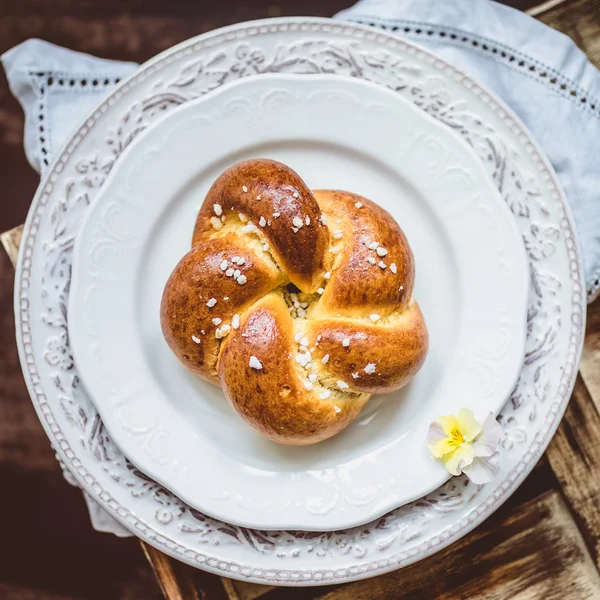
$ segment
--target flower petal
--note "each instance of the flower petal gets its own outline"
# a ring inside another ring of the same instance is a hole
[[[499,466],[498,461],[499,453],[495,453],[490,458],[482,457],[475,457],[471,464],[462,468],[462,472],[475,484],[480,485],[490,482],[495,477],[499,470]]]
[[[427,444],[433,456],[437,458],[441,458],[446,453],[454,449],[454,446],[449,447],[449,439],[439,421],[433,421],[430,426],[427,435]]]
[[[429,447],[432,454],[435,458],[441,458],[456,450],[459,446],[450,438],[446,437]]]
[[[475,457],[489,457],[493,455],[501,438],[502,432],[502,427],[494,417],[491,412],[483,423],[482,429],[473,442],[472,447],[473,453]]]
[[[475,418],[472,409],[464,408],[459,411],[457,418],[459,427],[463,437],[466,442],[472,442],[476,436],[481,432],[481,425]]]
[[[460,474],[461,470],[462,470],[473,462],[473,456],[471,448],[469,444],[461,444],[460,446],[451,452],[443,456],[444,464],[448,472],[455,476]]]
[[[458,419],[453,415],[449,415],[447,416],[441,416],[437,418],[434,422],[438,422],[441,426],[444,432],[447,437],[452,437],[454,434],[454,432],[460,432],[460,425]]]
[[[430,446],[447,437],[446,433],[445,433],[441,424],[438,420],[434,420],[431,424],[428,431],[427,436],[427,444]]]

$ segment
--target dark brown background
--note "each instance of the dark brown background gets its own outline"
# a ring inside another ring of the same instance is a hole
[[[97,533],[91,527],[80,492],[66,483],[28,397],[22,377],[15,345],[12,304],[13,269],[4,252],[0,253],[0,440],[0,599],[66,599],[161,598],[159,589],[135,539],[118,539],[111,535]],[[270,16],[310,15],[329,16],[349,5],[350,0],[294,0],[276,5],[266,0],[253,0],[249,2],[163,0],[0,0],[0,53],[29,38],[37,37],[71,48],[109,58],[142,62],[172,45],[199,33],[236,22]],[[10,93],[2,72],[0,78],[0,232],[23,223],[39,177],[26,162],[22,146],[23,120],[21,109]],[[530,0],[511,0],[509,4],[524,9],[538,3]]]

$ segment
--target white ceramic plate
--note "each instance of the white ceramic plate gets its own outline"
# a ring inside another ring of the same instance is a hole
[[[198,510],[239,525],[264,529],[333,530],[363,524],[440,486],[449,476],[442,464],[431,457],[424,440],[432,419],[470,406],[480,419],[501,409],[516,382],[524,357],[528,271],[523,244],[509,210],[472,148],[458,135],[390,90],[361,80],[331,76],[267,75],[239,80],[172,112],[136,139],[121,158],[86,217],[75,247],[69,310],[69,333],[80,375],[115,443],[134,464]],[[284,447],[265,440],[231,409],[220,390],[190,374],[173,355],[162,336],[159,315],[163,287],[176,264],[189,249],[196,213],[213,181],[226,168],[242,159],[265,156],[292,166],[312,188],[348,189],[374,200],[390,212],[403,227],[415,253],[417,277],[415,290],[430,331],[430,351],[424,366],[410,385],[397,393],[375,397],[344,433],[312,447]]]
[[[517,118],[485,89],[446,62],[410,42],[372,28],[322,19],[293,18],[243,24],[205,34],[171,49],[147,63],[105,99],[74,133],[48,170],[32,204],[25,227],[15,282],[16,331],[23,371],[34,405],[57,453],[86,492],[133,533],[182,561],[226,576],[270,584],[307,585],[344,582],[386,572],[424,558],[455,541],[484,520],[511,495],[542,455],[564,412],[576,376],[585,325],[585,299],[581,256],[568,204],[548,162]],[[235,526],[199,513],[133,468],[107,434],[97,412],[81,385],[68,340],[68,301],[73,242],[89,204],[94,201],[108,173],[132,139],[167,111],[245,75],[277,72],[346,74],[387,86],[462,135],[471,144],[509,206],[525,244],[531,276],[525,361],[514,391],[498,416],[503,426],[499,472],[493,483],[476,487],[463,477],[452,479],[432,493],[360,527],[333,532],[258,531]]]

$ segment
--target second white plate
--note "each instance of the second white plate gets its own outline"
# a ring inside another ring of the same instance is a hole
[[[452,131],[387,89],[363,81],[334,77],[263,76],[240,80],[172,112],[135,140],[122,155],[87,216],[77,240],[69,307],[69,333],[79,372],[113,439],[134,464],[199,510],[229,522],[259,529],[333,530],[365,523],[440,486],[448,476],[442,465],[430,457],[424,440],[431,419],[470,406],[479,418],[500,410],[515,384],[524,356],[528,270],[523,245],[508,209],[471,147]],[[368,197],[390,211],[404,230],[416,255],[416,294],[430,331],[430,352],[424,367],[412,383],[398,393],[373,398],[358,419],[340,435],[316,446],[300,448],[282,447],[262,439],[230,409],[221,391],[191,375],[170,352],[160,330],[159,307],[163,287],[173,267],[189,248],[196,213],[211,183],[229,165],[248,157],[271,157],[292,166],[311,187],[346,189]]]

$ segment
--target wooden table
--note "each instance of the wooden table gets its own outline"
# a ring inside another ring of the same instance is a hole
[[[407,568],[371,579],[341,586],[314,588],[273,588],[229,580],[197,570],[170,558],[142,542],[141,547],[153,570],[164,596],[169,599],[267,600],[324,598],[331,600],[442,598],[497,599],[574,599],[600,598],[600,305],[599,301],[589,307],[587,329],[580,371],[571,400],[561,424],[546,453],[520,488],[493,516],[471,533],[442,552]],[[528,10],[530,14],[571,36],[596,65],[600,65],[600,3],[595,0],[551,0]],[[330,14],[345,5],[344,0],[310,4],[293,14]],[[22,229],[17,227],[2,235],[2,241],[14,263]],[[266,15],[253,13],[246,3],[230,21]],[[204,28],[223,24],[223,6],[214,10],[217,17]],[[3,598],[40,597],[4,594],[0,570],[0,594]],[[121,597],[150,598],[151,591],[126,595]],[[281,7],[271,6],[265,11],[273,16],[281,14]],[[163,38],[165,48],[178,40],[167,34]],[[141,19],[140,26],[150,31],[152,20]],[[525,9],[529,3],[524,0],[510,3]],[[0,127],[6,126],[0,103]],[[186,32],[187,22],[182,39],[203,29]],[[159,3],[152,1],[149,5],[159,10]],[[41,0],[32,0],[32,4],[39,7]],[[101,597],[91,594],[82,597]]]

